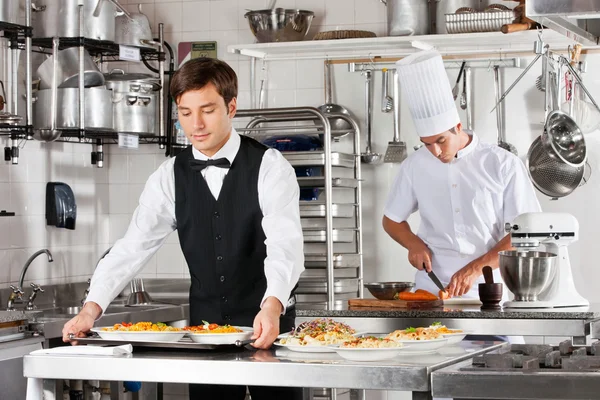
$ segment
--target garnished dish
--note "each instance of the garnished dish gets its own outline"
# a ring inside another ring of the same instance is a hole
[[[448,343],[448,339],[434,329],[421,327],[415,328],[411,327],[403,330],[397,330],[387,335],[386,338],[407,345],[405,353],[416,354],[421,354],[434,353],[438,349],[442,347]]]
[[[448,344],[456,344],[462,341],[468,334],[472,333],[472,331],[467,331],[459,329],[450,329],[448,328],[440,322],[434,322],[429,328],[432,329],[443,336],[443,337],[448,339]]]
[[[109,340],[113,340],[131,342],[135,341],[148,342],[175,342],[181,339],[187,333],[181,329],[159,322],[141,322],[135,323],[127,322],[123,322],[109,327],[102,327],[92,328],[91,331],[97,333],[102,339]]]
[[[436,339],[441,338],[442,334],[437,332],[435,329],[427,328],[415,328],[411,327],[403,330],[397,330],[387,335],[387,338],[394,340],[407,341],[409,340],[414,341],[424,341]]]
[[[247,327],[240,327],[229,325],[221,325],[214,323],[210,323],[205,320],[202,325],[192,326],[187,326],[183,328],[190,338],[196,343],[216,345],[229,344],[235,344],[237,340],[242,341],[249,340],[253,334],[253,328]]]
[[[281,335],[279,340],[274,344],[280,346],[284,346],[292,350],[308,352],[332,352],[333,350],[326,346],[339,345],[347,341],[356,340],[355,336],[353,336],[356,332],[353,328],[343,323],[337,322],[331,319],[321,318],[300,324],[290,335]]]
[[[402,343],[386,338],[371,336],[367,336],[348,341],[343,343],[334,349],[341,357],[353,361],[376,361],[390,359],[396,357],[405,348]]]

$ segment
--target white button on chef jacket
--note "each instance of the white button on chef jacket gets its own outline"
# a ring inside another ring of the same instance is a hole
[[[466,132],[472,135],[471,144],[459,151],[453,163],[442,163],[424,147],[413,153],[400,166],[385,208],[385,217],[399,223],[405,221],[418,209],[421,221],[417,234],[432,251],[432,268],[444,285],[448,284],[453,274],[473,260],[485,254],[505,236],[504,225],[522,213],[542,211],[524,165],[518,157],[496,145],[482,143],[473,132]],[[438,289],[423,271],[418,271],[415,278],[416,287],[437,293]],[[477,282],[464,297],[478,297]],[[497,268],[494,272],[497,283],[502,281]],[[505,297],[509,291],[504,290]],[[482,276],[478,283],[483,281]]]

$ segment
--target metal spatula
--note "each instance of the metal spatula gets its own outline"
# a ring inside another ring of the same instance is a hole
[[[393,110],[394,132],[393,139],[388,145],[384,158],[384,163],[401,163],[407,156],[407,150],[405,142],[400,141],[400,123],[399,119],[400,107],[400,95],[397,72],[394,72],[392,79],[393,79]]]

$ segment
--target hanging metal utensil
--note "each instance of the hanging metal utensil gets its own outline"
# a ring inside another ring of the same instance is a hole
[[[459,83],[465,67],[466,63],[466,61],[463,61],[461,65],[457,79],[455,84],[452,90],[452,92],[454,100],[456,100],[458,96],[459,88]]]
[[[382,71],[382,92],[381,107],[381,111],[385,113],[389,113],[393,108],[393,100],[391,96],[389,96],[389,77],[390,71],[385,67]]]
[[[460,105],[461,109],[466,110],[467,106],[467,97],[466,78],[466,72],[463,76],[463,87],[462,92],[460,98]]]
[[[400,110],[400,93],[397,72],[394,72],[392,77],[393,81],[393,109],[394,132],[393,139],[388,145],[384,158],[384,163],[400,163],[406,159],[407,153],[406,143],[400,140],[400,122],[399,118]]]
[[[500,106],[496,108],[496,113],[498,136],[498,146],[518,156],[518,153],[515,146],[505,141],[504,110],[504,104],[500,104]],[[496,99],[498,102],[500,94],[499,67],[500,66],[493,66],[494,80],[494,84]]]
[[[372,85],[372,71],[368,70],[365,73],[366,82],[365,80],[365,92],[366,114],[366,126],[367,144],[365,153],[361,153],[361,158],[362,162],[369,164],[373,164],[379,162],[381,159],[381,154],[372,152],[372,110],[373,106]]]
[[[330,60],[325,60],[324,70],[325,98],[325,103],[317,108],[325,115],[330,114],[342,114],[351,115],[348,109],[340,105],[334,103],[332,99],[332,94],[333,90],[332,81],[331,64]],[[338,139],[345,136],[352,131],[352,127],[349,122],[344,119],[337,117],[339,118],[329,118],[332,132],[331,134],[332,138]],[[314,123],[318,123],[316,119]]]

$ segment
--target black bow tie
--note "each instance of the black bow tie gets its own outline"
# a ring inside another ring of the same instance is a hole
[[[200,171],[208,166],[214,166],[222,168],[230,168],[231,164],[227,158],[220,158],[218,159],[199,160],[193,159],[189,159],[191,170]]]

